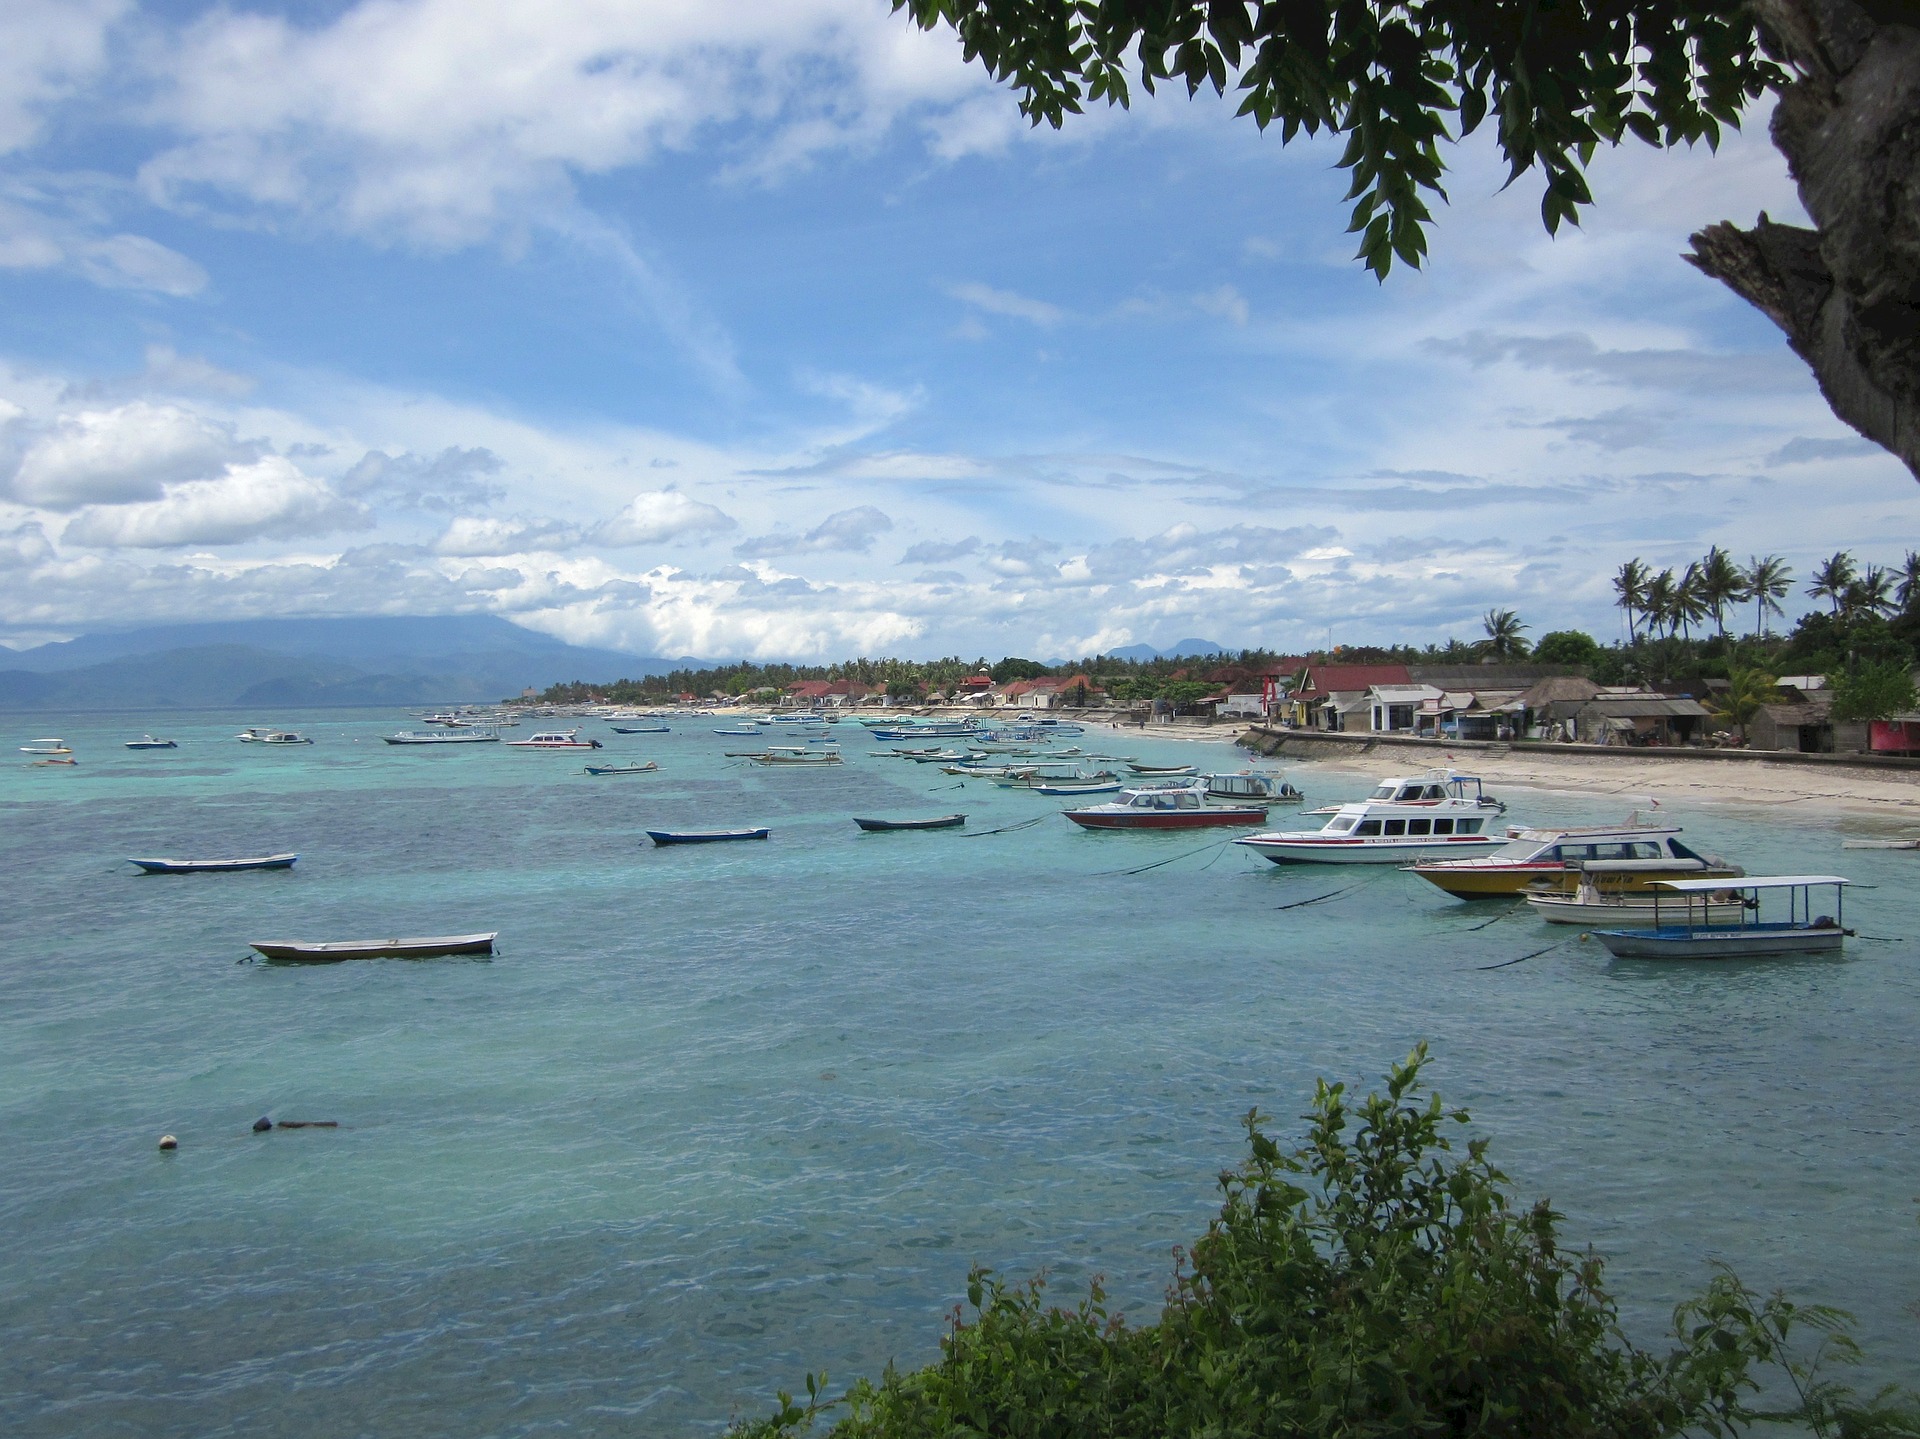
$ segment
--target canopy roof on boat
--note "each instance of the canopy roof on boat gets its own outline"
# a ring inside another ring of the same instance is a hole
[[[1734,879],[1657,880],[1650,882],[1666,889],[1681,892],[1699,892],[1793,888],[1821,885],[1845,886],[1852,882],[1847,878],[1833,875],[1747,877]]]

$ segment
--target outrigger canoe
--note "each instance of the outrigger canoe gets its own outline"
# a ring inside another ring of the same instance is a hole
[[[178,874],[290,869],[298,857],[297,853],[283,853],[261,857],[214,859],[133,858],[129,861],[150,874]]]
[[[465,935],[363,940],[313,943],[285,941],[252,941],[250,947],[270,961],[317,963],[376,958],[425,958],[464,955],[490,955],[498,932]]]

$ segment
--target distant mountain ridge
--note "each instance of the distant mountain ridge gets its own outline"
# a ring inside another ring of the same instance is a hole
[[[1189,638],[1180,640],[1165,649],[1159,649],[1144,643],[1115,648],[1104,652],[1110,657],[1135,661],[1213,656],[1231,653],[1226,647],[1209,640]]]
[[[0,709],[117,709],[280,706],[301,707],[496,702],[523,690],[571,681],[602,683],[715,663],[690,657],[671,659],[572,645],[491,615],[220,621],[96,633],[11,654],[0,650]]]

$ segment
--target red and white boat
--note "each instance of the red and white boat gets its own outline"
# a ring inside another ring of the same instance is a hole
[[[597,739],[583,739],[579,737],[579,729],[565,731],[555,731],[536,733],[525,739],[505,742],[508,747],[561,751],[596,750],[603,747]]]
[[[1203,784],[1195,787],[1125,789],[1117,801],[1063,812],[1066,818],[1088,829],[1181,829],[1256,825],[1266,821],[1265,805],[1208,805]]]
[[[1321,829],[1260,833],[1237,840],[1275,863],[1405,864],[1411,861],[1489,854],[1507,844],[1508,836],[1496,822],[1505,805],[1483,793],[1480,779],[1437,769],[1424,775],[1384,778],[1367,799],[1314,812],[1331,814]]]

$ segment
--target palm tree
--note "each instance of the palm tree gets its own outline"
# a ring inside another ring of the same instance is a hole
[[[1899,575],[1897,597],[1902,611],[1910,611],[1920,608],[1920,553],[1909,549],[1906,553]]]
[[[1777,601],[1786,594],[1790,586],[1792,571],[1780,557],[1771,556],[1752,556],[1743,578],[1748,595],[1756,602],[1756,632],[1764,638],[1766,632],[1766,616],[1769,611],[1784,618],[1784,611]]]
[[[1527,644],[1520,632],[1529,627],[1519,620],[1513,610],[1490,609],[1482,619],[1487,638],[1482,645],[1483,652],[1497,659],[1509,659],[1526,653]]]
[[[1816,568],[1806,592],[1812,598],[1829,598],[1834,615],[1838,615],[1848,587],[1858,576],[1850,553],[1842,551],[1836,553]]]
[[[1650,573],[1637,557],[1623,563],[1613,580],[1613,587],[1617,596],[1616,605],[1625,611],[1629,626],[1630,642],[1637,640],[1636,616],[1645,609],[1646,588]]]
[[[1737,726],[1743,744],[1747,737],[1747,726],[1763,706],[1774,698],[1777,682],[1775,677],[1759,669],[1730,666],[1728,678],[1729,686],[1725,694],[1716,704],[1716,717]]]
[[[1722,638],[1726,635],[1724,612],[1728,605],[1744,601],[1748,596],[1744,574],[1723,549],[1714,544],[1698,566],[1698,593],[1704,611],[1711,615]]]
[[[1840,601],[1840,611],[1852,619],[1865,615],[1884,616],[1895,608],[1894,594],[1896,575],[1883,567],[1870,564],[1865,571],[1847,585]]]
[[[1708,608],[1704,595],[1701,567],[1698,563],[1690,563],[1674,587],[1671,603],[1671,613],[1674,624],[1689,638],[1691,624],[1700,622],[1707,616]]]
[[[1677,585],[1672,568],[1664,569],[1647,582],[1644,593],[1643,610],[1651,626],[1656,630],[1664,629],[1670,632],[1677,627],[1674,615],[1674,602]]]

